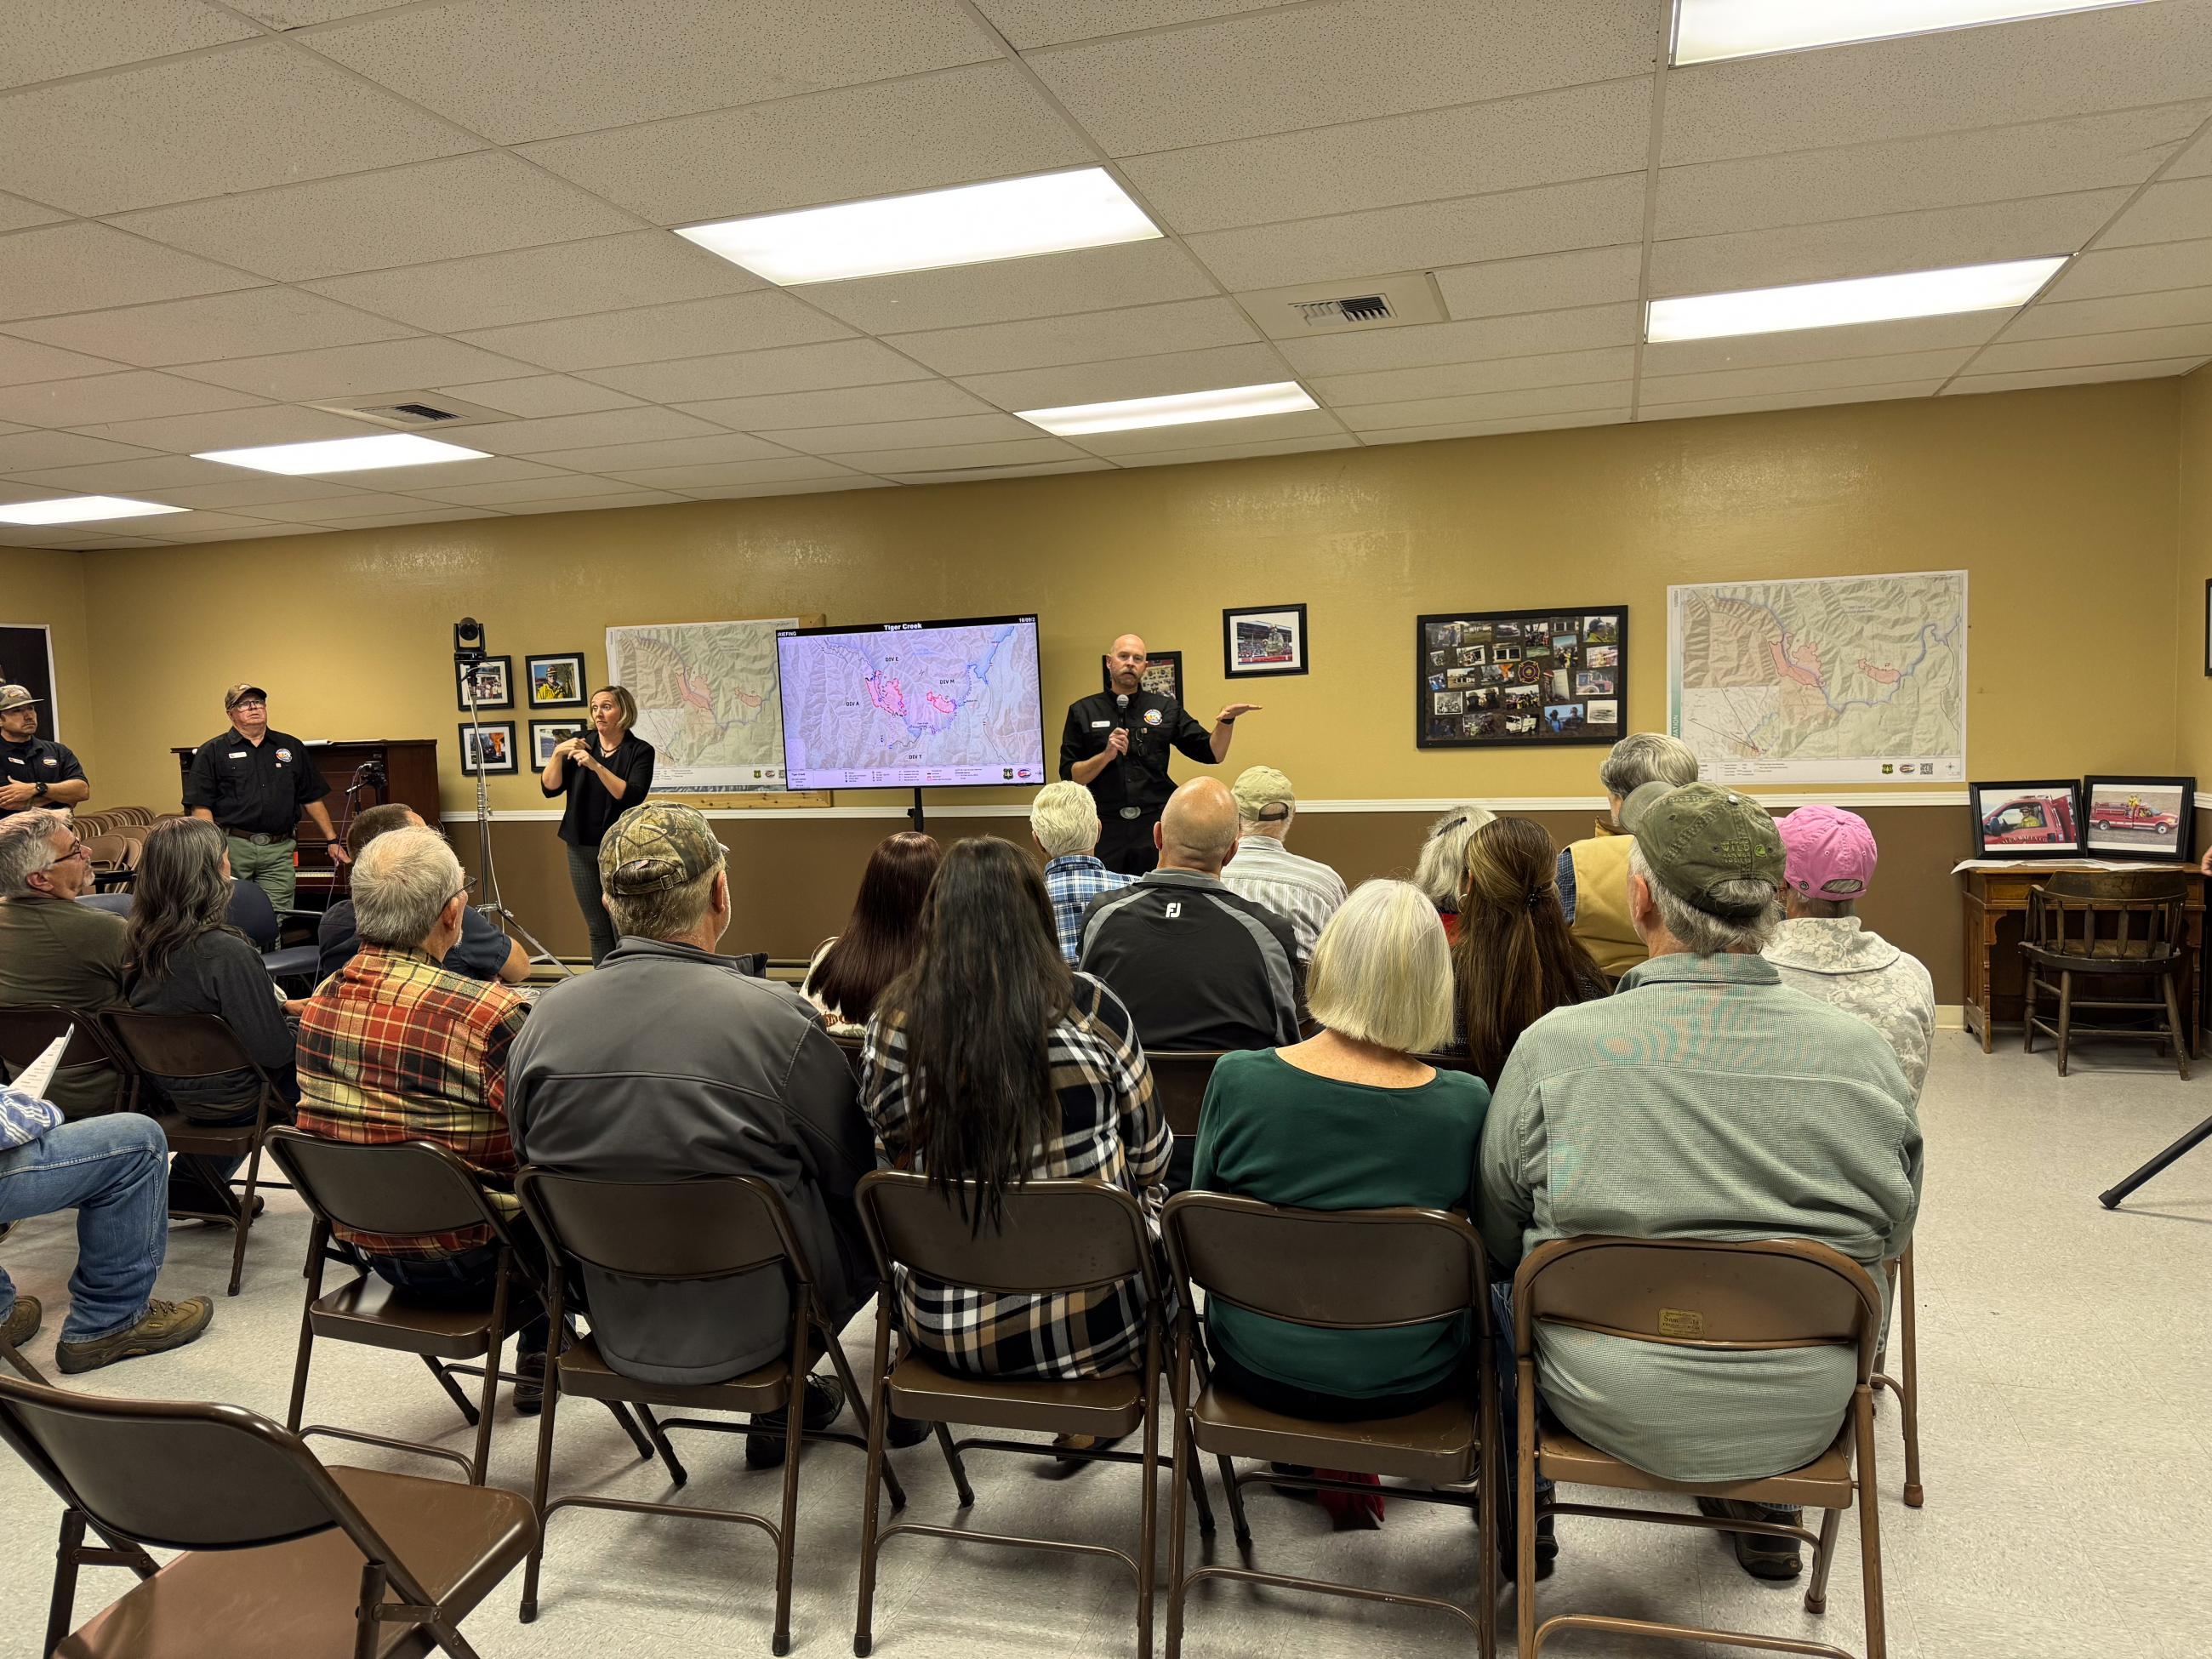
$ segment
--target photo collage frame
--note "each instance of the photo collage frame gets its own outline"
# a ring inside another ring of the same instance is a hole
[[[1416,739],[1420,748],[1610,745],[1626,732],[1627,606],[1615,605],[1573,608],[1432,613],[1417,618]]]

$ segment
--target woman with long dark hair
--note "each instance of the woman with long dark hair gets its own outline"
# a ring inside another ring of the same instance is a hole
[[[1468,837],[1452,957],[1460,1022],[1466,1050],[1480,1075],[1493,1088],[1516,1039],[1527,1027],[1553,1008],[1607,995],[1607,982],[1587,951],[1570,934],[1556,884],[1557,852],[1547,831],[1532,819],[1504,816],[1480,827]]]
[[[863,875],[854,908],[844,930],[817,949],[802,988],[820,1012],[833,1035],[858,1035],[866,1024],[884,988],[912,964],[921,949],[924,901],[943,857],[935,838],[914,830],[885,837],[873,851]]]
[[[155,824],[143,843],[125,945],[125,995],[132,1009],[159,1014],[207,1013],[221,1016],[251,1059],[271,1077],[286,1104],[297,1103],[294,1024],[256,947],[226,921],[233,885],[224,834],[210,821],[180,817]],[[155,1079],[163,1094],[189,1120],[213,1125],[251,1123],[258,1114],[259,1082],[250,1069],[203,1078]],[[180,1155],[172,1166],[171,1208],[204,1214],[235,1213],[228,1182],[239,1161]]]
[[[545,797],[566,796],[559,836],[565,844],[571,884],[586,926],[592,965],[597,966],[615,946],[616,931],[602,899],[598,855],[600,841],[617,817],[643,802],[651,790],[655,764],[654,746],[634,732],[639,708],[630,690],[617,684],[595,690],[588,707],[589,729],[556,745],[539,776]]]
[[[1007,842],[981,837],[957,842],[947,852],[928,894],[918,957],[878,998],[862,1056],[862,1103],[888,1164],[923,1173],[948,1193],[961,1185],[963,1207],[983,1227],[1001,1214],[1003,1194],[1030,1178],[1098,1177],[1119,1185],[1154,1209],[1163,1200],[1172,1141],[1131,1016],[1103,982],[1070,969],[1060,953],[1049,901],[1035,865]],[[1129,1370],[1143,1353],[1145,1309],[1137,1281],[1064,1296],[1000,1296],[902,1274],[897,1291],[903,1330],[949,1369],[977,1376],[1073,1379]]]

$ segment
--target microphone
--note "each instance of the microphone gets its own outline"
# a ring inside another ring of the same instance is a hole
[[[1129,694],[1117,693],[1115,697],[1118,712],[1117,725],[1129,738],[1133,752],[1138,734],[1129,723],[1129,717],[1131,699]]]

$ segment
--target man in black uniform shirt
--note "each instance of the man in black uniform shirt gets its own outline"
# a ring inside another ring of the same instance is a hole
[[[1058,775],[1086,785],[1097,804],[1102,831],[1096,854],[1109,870],[1140,876],[1154,868],[1158,856],[1152,834],[1175,787],[1167,775],[1172,749],[1201,764],[1216,764],[1227,757],[1236,719],[1260,706],[1234,702],[1223,708],[1210,734],[1172,699],[1142,689],[1141,678],[1147,661],[1146,643],[1133,634],[1116,639],[1108,658],[1114,690],[1079,700],[1068,708]]]
[[[37,699],[21,684],[0,684],[0,814],[38,807],[74,807],[91,793],[85,773],[71,750],[58,742],[37,738]]]
[[[321,800],[331,792],[301,739],[269,727],[264,690],[246,682],[228,688],[224,701],[233,729],[201,744],[193,756],[185,777],[183,802],[191,816],[216,823],[227,833],[233,874],[259,884],[279,910],[290,909],[295,901],[295,829],[303,810],[325,837],[333,866],[350,861]]]

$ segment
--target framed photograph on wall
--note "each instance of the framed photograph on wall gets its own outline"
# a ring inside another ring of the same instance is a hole
[[[547,655],[532,655],[526,659],[528,704],[532,708],[580,708],[586,703],[586,665],[582,652]]]
[[[1182,653],[1178,650],[1148,650],[1148,660],[1140,679],[1141,689],[1168,697],[1181,704],[1183,682]],[[1102,690],[1110,692],[1114,690],[1110,665],[1102,655]]]
[[[2096,857],[2191,862],[2195,784],[2194,777],[2116,775],[2085,777],[2081,781],[2082,824],[2085,850]]]
[[[560,743],[582,733],[586,730],[585,723],[578,720],[531,720],[529,725],[533,769],[542,771],[550,759],[552,751]]]
[[[1310,672],[1306,605],[1224,609],[1224,676],[1233,678],[1280,675],[1302,675]]]
[[[464,775],[474,777],[481,771],[486,776],[516,774],[519,770],[515,722],[512,720],[459,725],[460,750]]]
[[[1416,739],[1419,748],[1610,745],[1626,732],[1628,614],[1626,605],[1577,607],[1571,616],[1557,610],[1447,612],[1422,615],[1416,620]]]
[[[457,665],[457,705],[460,711],[503,709],[514,708],[510,656],[492,656],[474,664]]]
[[[2075,779],[1974,782],[1969,786],[1975,857],[1980,858],[2067,857],[2081,854],[2080,804]]]

